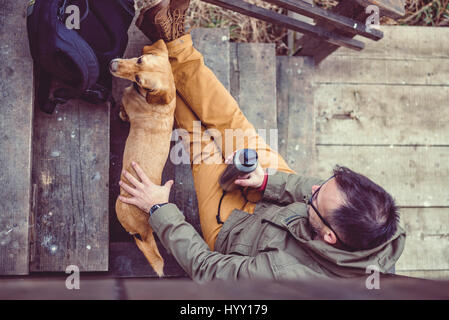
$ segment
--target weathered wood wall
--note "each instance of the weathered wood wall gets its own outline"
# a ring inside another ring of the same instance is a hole
[[[406,248],[396,267],[396,273],[424,277],[446,277],[449,269],[449,198],[447,190],[449,179],[449,136],[448,117],[449,79],[447,75],[449,70],[449,28],[399,27],[381,27],[385,37],[380,42],[367,42],[365,51],[355,54],[350,50],[341,48],[328,58],[315,70],[315,100],[318,173],[326,177],[334,164],[345,165],[371,178],[392,194],[401,208],[401,222],[407,232]]]
[[[26,21],[23,15],[25,6],[23,2],[12,0],[0,0],[0,130],[0,184],[2,188],[2,193],[0,201],[0,275],[27,274],[29,270],[29,221],[31,198],[31,168],[33,101],[33,66],[28,45],[26,26]]]

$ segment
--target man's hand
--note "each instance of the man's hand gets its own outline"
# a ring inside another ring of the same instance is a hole
[[[133,197],[128,197],[120,196],[119,199],[125,203],[135,205],[147,214],[153,205],[168,202],[171,188],[173,184],[173,180],[167,181],[164,186],[159,186],[151,182],[147,175],[143,171],[137,163],[133,162],[131,163],[141,182],[124,169],[123,174],[134,187],[132,187],[120,180],[119,185]]]
[[[265,173],[264,169],[260,166],[260,162],[256,169],[252,172],[248,174],[240,176],[234,182],[235,184],[240,186],[245,187],[259,188],[262,184],[264,181]],[[225,161],[226,165],[227,164],[233,163],[232,162],[235,152],[233,154],[228,157]]]

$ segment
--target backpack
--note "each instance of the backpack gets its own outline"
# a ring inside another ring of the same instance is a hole
[[[109,64],[112,59],[122,57],[127,46],[128,40],[127,32],[134,16],[134,0],[30,0],[27,11],[27,28],[31,54],[34,60],[37,77],[36,82],[36,102],[42,111],[52,114],[56,106],[74,98],[81,99],[96,104],[111,100],[112,77],[109,71]],[[79,29],[70,29],[65,25],[71,14],[66,13],[67,7],[75,4],[79,9]],[[50,99],[50,89],[53,78],[63,83],[64,87],[55,89]]]

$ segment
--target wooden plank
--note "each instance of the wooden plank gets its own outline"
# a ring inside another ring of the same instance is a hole
[[[280,154],[284,157],[291,168],[301,175],[314,175],[314,170],[313,165],[316,151],[315,148],[315,125],[313,95],[312,81],[313,69],[312,59],[305,57],[277,57],[277,108],[278,112],[279,148]]]
[[[287,88],[290,84],[289,78],[297,79],[296,75],[293,75],[293,70],[300,70],[304,62],[303,60],[298,61],[301,63],[296,62],[296,67],[292,61],[285,56],[277,56],[276,59],[277,66],[276,73],[276,97],[277,117],[278,139],[278,153],[288,162],[287,154],[289,119],[289,111],[290,103],[289,97],[292,96],[292,92]],[[300,96],[293,92],[293,97]],[[289,65],[293,63],[294,69]],[[300,81],[295,81],[294,84],[295,84]],[[291,106],[293,109],[294,105]]]
[[[239,101],[241,110],[256,129],[267,129],[267,142],[269,135],[269,129],[277,129],[276,100],[276,71],[275,48],[274,44],[244,43],[238,43],[237,48],[239,79]]]
[[[224,1],[220,0],[202,0],[204,1],[224,8],[230,10],[235,11],[248,16],[279,25],[283,27],[319,38],[324,41],[331,43],[338,46],[344,46],[356,50],[362,50],[364,46],[363,42],[331,32],[326,29],[319,26],[315,26],[296,20],[292,18],[258,6],[239,0],[228,0]]]
[[[401,299],[449,299],[449,283],[442,281],[431,281],[395,276],[385,276],[381,275],[379,280],[380,286],[379,290],[366,290],[366,277],[347,279],[303,279],[296,281],[245,280],[236,282],[211,282],[200,284],[191,281],[179,280],[154,281],[143,279],[126,279],[122,281],[126,297],[132,300],[151,300],[158,299],[163,300],[168,299],[183,300],[187,299],[192,300],[259,300],[326,299],[390,299],[394,300]]]
[[[449,196],[447,192],[447,179],[441,179],[449,176],[449,148],[441,147],[411,147],[357,146],[329,146],[317,145],[318,157],[318,175],[324,178],[330,176],[333,168],[336,164],[345,166],[370,178],[392,194],[399,206],[425,207],[436,206],[449,206]]]
[[[230,92],[233,97],[240,106],[239,98],[240,92],[240,74],[238,59],[238,44],[234,42],[230,43]]]
[[[26,21],[22,15],[24,7],[23,2],[11,0],[2,0],[0,7],[0,73],[1,77],[0,90],[0,183],[3,187],[2,196],[0,202],[0,275],[28,274],[29,268],[29,225],[31,186],[31,150],[33,106],[33,64],[29,52],[26,25]]]
[[[108,212],[109,128],[109,108],[108,104],[94,105],[78,100],[72,100],[68,103],[56,108],[54,114],[49,115],[39,111],[35,113],[33,148],[33,183],[37,185],[34,224],[36,238],[34,243],[35,259],[30,264],[31,271],[64,271],[68,265],[76,265],[83,271],[108,271]]]
[[[439,271],[449,270],[449,208],[401,208],[401,223],[407,234],[405,250],[396,264],[396,270],[399,274],[405,271],[422,270],[441,270]]]
[[[142,253],[138,249],[134,242],[112,242],[110,245],[110,272],[109,274],[115,277],[125,278],[130,277],[140,277],[159,278],[153,269],[152,269]],[[175,259],[175,257],[167,252],[159,241],[157,241],[158,247],[165,263],[164,268],[164,278],[175,277],[187,277],[187,275],[179,265]]]
[[[442,27],[431,27],[433,28],[418,26],[379,26],[380,30],[384,33],[384,37],[381,41],[375,42],[371,41],[367,41],[363,52],[355,52],[349,49],[341,47],[332,56],[342,55],[348,56],[356,56],[365,58],[388,59],[400,59],[421,58],[425,59],[444,58],[449,58],[449,29]],[[363,39],[362,37],[356,36],[355,39]]]
[[[449,86],[449,81],[447,75],[449,71],[449,60],[445,59],[422,59],[418,58],[404,59],[378,59],[350,56],[336,56],[327,58],[317,69],[315,79],[316,83],[344,83],[377,84],[426,85]]]
[[[194,28],[191,33],[194,46],[203,55],[205,64],[211,69],[223,85],[223,86],[229,90],[230,86],[230,72],[229,67],[230,55],[229,28]]]
[[[58,300],[97,300],[101,299],[116,300],[205,300],[268,300],[279,299],[283,300],[312,299],[429,299],[448,300],[448,281],[432,281],[396,276],[387,276],[381,275],[379,280],[381,285],[379,290],[366,290],[366,277],[347,279],[303,279],[296,281],[278,281],[262,280],[254,281],[248,280],[236,282],[211,282],[200,284],[189,280],[167,279],[163,281],[155,281],[151,279],[104,279],[92,276],[82,276],[80,284],[80,290],[67,290],[65,286],[66,277],[60,277],[49,279],[0,279],[0,298],[6,300],[25,300],[29,299]],[[175,318],[180,312],[181,308],[173,308],[165,311],[168,318]]]
[[[407,86],[401,85],[395,86],[385,85],[333,84],[331,85],[316,85],[314,98],[316,111],[317,143],[331,145],[345,144],[352,145],[378,144],[385,145],[449,145],[449,114],[447,110],[447,101],[449,101],[449,88],[436,86]]]
[[[120,289],[118,281],[114,279],[107,279],[96,277],[81,275],[79,289],[68,290],[66,286],[66,280],[69,275],[59,275],[55,277],[38,278],[14,279],[0,279],[0,299],[3,300],[89,300],[103,300],[122,299],[124,296]]]
[[[131,236],[123,229],[116,216],[115,209],[115,202],[119,193],[118,182],[120,178],[124,148],[129,130],[129,124],[122,122],[118,116],[119,109],[117,108],[111,113],[111,167],[110,174],[111,180],[109,208],[111,223],[111,244],[110,261],[111,273],[120,277],[157,277],[157,276],[135,244]],[[186,216],[186,220],[192,224],[197,231],[201,234],[198,212],[197,202],[190,165],[186,164],[175,165],[167,160],[162,176],[162,184],[171,179],[175,181],[170,197],[170,202],[175,203]],[[151,42],[132,24],[128,32],[130,40],[124,56],[128,58],[141,55],[143,47]],[[185,273],[179,266],[174,258],[168,254],[164,247],[156,237],[158,247],[165,261],[164,273],[166,277],[186,277]],[[214,39],[223,43],[223,37],[228,31],[221,29],[209,29],[211,33],[207,34],[201,30],[192,32],[195,39],[204,37],[209,40]],[[113,78],[113,94],[116,101],[121,101],[122,91],[132,83],[123,79]],[[222,70],[220,80],[225,83],[229,74]],[[222,46],[215,43],[216,50],[223,50]],[[178,142],[173,141],[171,148]],[[214,59],[205,62],[210,64]],[[228,65],[222,68],[229,69]]]
[[[414,270],[412,271],[398,271],[397,274],[403,276],[411,277],[416,278],[434,280],[449,280],[449,270]]]
[[[113,77],[113,89],[112,94],[117,106],[110,111],[110,163],[109,178],[110,182],[109,189],[109,209],[110,231],[110,242],[124,242],[126,241],[134,243],[133,239],[125,229],[121,225],[117,218],[115,207],[116,200],[120,192],[120,188],[118,184],[120,180],[122,167],[124,150],[129,131],[130,126],[128,122],[123,122],[119,117],[119,113],[123,90],[127,87],[131,85],[130,81]],[[143,46],[152,44],[139,29],[135,25],[133,21],[128,31],[128,37],[129,39],[127,48],[124,54],[124,58],[133,58],[141,55]],[[111,255],[110,260],[113,261],[115,252],[111,249]],[[149,268],[148,262],[144,265]]]
[[[381,31],[372,28],[368,28],[365,24],[361,24],[356,21],[344,16],[308,3],[304,1],[280,0],[264,0],[267,2],[300,14],[335,26],[335,28],[355,33],[373,40],[380,40],[383,36]]]

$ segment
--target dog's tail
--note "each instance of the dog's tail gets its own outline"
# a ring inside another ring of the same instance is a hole
[[[148,261],[159,277],[161,277],[164,275],[163,271],[164,265],[164,261],[157,247],[156,242],[152,233],[150,233],[144,238],[140,239],[135,234],[134,237],[135,241],[138,247],[143,253]]]

